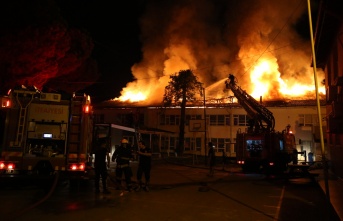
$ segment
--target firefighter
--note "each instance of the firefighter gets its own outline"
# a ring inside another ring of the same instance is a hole
[[[96,193],[100,193],[99,185],[100,181],[100,176],[101,178],[103,189],[103,193],[106,194],[110,194],[110,192],[107,188],[107,184],[106,180],[108,175],[107,170],[110,166],[110,158],[109,151],[106,144],[106,141],[101,141],[96,150],[95,153],[94,165],[95,169],[95,188]]]
[[[208,160],[209,168],[209,172],[208,176],[212,177],[214,173],[215,158],[215,154],[214,147],[212,142],[209,142],[208,145],[209,148],[208,153]]]
[[[137,172],[137,179],[138,185],[136,189],[134,190],[139,191],[140,191],[141,188],[148,192],[149,190],[150,174],[151,166],[151,162],[152,152],[150,148],[146,146],[144,141],[140,141],[138,142],[139,148],[137,152],[139,158],[139,162]],[[142,177],[144,173],[145,183],[145,184],[143,187]]]
[[[128,191],[131,192],[132,188],[131,178],[132,176],[132,170],[130,164],[130,160],[134,160],[133,159],[132,149],[127,139],[122,139],[121,141],[121,145],[115,150],[112,156],[112,162],[116,161],[116,171],[115,169],[116,175],[116,180],[120,187],[121,185],[121,181],[123,173],[124,174],[126,185]]]
[[[225,169],[226,164],[227,156],[224,149],[222,151],[222,170],[226,170]]]
[[[296,148],[293,148],[293,153],[292,160],[294,165],[298,164],[298,152]]]

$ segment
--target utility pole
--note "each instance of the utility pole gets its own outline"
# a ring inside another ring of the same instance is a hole
[[[327,208],[329,208],[331,203],[330,200],[330,195],[328,181],[328,165],[325,153],[325,148],[323,135],[322,120],[321,114],[320,103],[318,92],[318,84],[316,66],[316,59],[314,45],[314,40],[312,27],[311,8],[310,4],[310,0],[307,0],[308,11],[309,21],[310,35],[311,39],[313,66],[316,94],[317,108],[319,125],[321,146],[322,158],[323,163],[324,167],[323,169],[325,186],[325,190],[327,202]],[[329,221],[329,216],[328,219]]]
[[[204,138],[205,154],[204,153],[205,159],[205,167],[207,164],[207,126],[206,119],[207,121],[206,117],[207,119],[206,112],[206,103],[205,88],[203,88],[203,100],[204,116],[204,132],[205,130]]]

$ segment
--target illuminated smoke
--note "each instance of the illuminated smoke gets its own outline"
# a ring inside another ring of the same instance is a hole
[[[231,1],[191,0],[168,0],[166,1],[151,1],[147,6],[145,14],[141,19],[141,34],[143,59],[132,67],[132,73],[136,80],[127,84],[122,90],[120,97],[115,100],[152,104],[161,103],[165,87],[170,79],[170,75],[186,69],[192,69],[199,81],[204,83],[208,96],[218,98],[227,96],[229,92],[224,90],[225,86],[224,82],[230,73],[234,74],[238,80],[238,84],[249,93],[256,97],[261,96],[268,99],[279,99],[300,97],[304,99],[315,98],[313,72],[311,65],[311,48],[309,40],[303,38],[295,31],[294,27],[299,18],[306,10],[306,3],[294,0],[284,1],[255,0],[245,1],[235,0]],[[320,79],[323,79],[323,73],[319,71]]]

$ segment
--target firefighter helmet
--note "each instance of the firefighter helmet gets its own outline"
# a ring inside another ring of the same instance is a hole
[[[121,142],[123,144],[128,144],[128,140],[126,139],[122,139]]]

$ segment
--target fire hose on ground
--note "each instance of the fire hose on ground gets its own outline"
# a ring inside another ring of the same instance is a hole
[[[51,187],[49,191],[45,196],[35,203],[25,208],[20,211],[16,212],[15,215],[11,216],[9,220],[14,220],[19,217],[26,212],[36,207],[48,199],[52,194],[55,190],[59,179],[59,172],[56,172],[54,176],[54,179]]]

